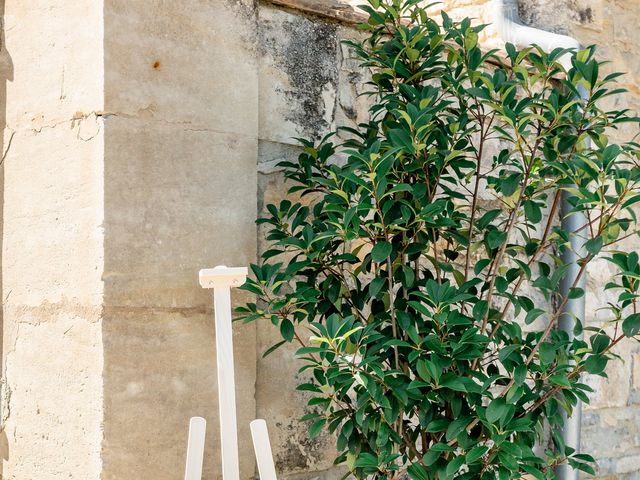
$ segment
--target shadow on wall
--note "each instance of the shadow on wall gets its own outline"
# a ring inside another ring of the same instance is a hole
[[[6,127],[6,108],[7,92],[6,83],[13,80],[13,64],[5,43],[4,24],[5,0],[0,0],[0,151],[2,155],[0,159],[0,297],[4,306],[5,295],[2,286],[2,267],[4,204],[4,160],[12,139],[12,133],[7,136]],[[4,399],[6,399],[4,379],[5,364],[3,342],[3,309],[0,309],[0,356],[2,368],[1,372],[0,405],[0,458],[5,461],[9,458],[7,437],[4,428],[5,421],[8,414],[7,406]],[[0,465],[0,479],[3,479],[3,461]]]

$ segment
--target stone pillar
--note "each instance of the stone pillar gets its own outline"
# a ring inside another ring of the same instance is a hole
[[[30,0],[6,0],[3,6],[2,89],[7,87],[0,110],[4,127],[2,156],[4,175],[2,265],[3,333],[2,478],[43,480],[57,478],[98,479],[102,468],[101,452],[103,411],[103,359],[102,332],[104,244],[103,181],[104,127],[96,112],[103,111],[102,3],[77,0],[50,2]]]
[[[219,264],[245,265],[255,259],[256,176],[258,100],[254,5],[252,1],[184,2],[108,0],[89,2],[78,0],[6,0],[3,23],[7,46],[0,53],[1,78],[8,79],[6,101],[0,108],[5,119],[2,271],[4,379],[0,452],[4,456],[2,478],[29,479],[75,478],[81,480],[145,478],[160,480],[182,478],[189,416],[200,415],[209,420],[204,476],[213,479],[220,472],[212,304],[209,294],[198,286],[198,269]],[[236,345],[241,448],[250,449],[248,422],[255,416],[255,327],[237,327]],[[242,479],[253,477],[253,455],[242,456]]]
[[[209,292],[198,288],[198,269],[217,265],[244,266],[254,260],[256,249],[256,174],[258,103],[255,13],[252,1],[207,2],[188,0],[182,2],[111,0],[105,2],[105,184],[104,363],[104,480],[143,478],[159,480],[180,478],[183,465],[188,419],[195,414],[208,419],[204,479],[220,475],[212,300]],[[247,454],[242,455],[242,478],[251,478],[254,472],[248,426],[255,413],[255,326],[235,325],[235,338],[240,441]]]

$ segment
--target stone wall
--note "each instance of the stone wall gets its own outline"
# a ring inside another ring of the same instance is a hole
[[[219,476],[219,451],[212,300],[209,291],[200,289],[197,282],[198,269],[222,264],[247,265],[255,256],[256,173],[258,109],[258,93],[254,12],[250,1],[223,2],[183,1],[179,2],[111,0],[104,3],[105,54],[104,249],[104,317],[102,330],[104,351],[104,403],[103,480],[132,478],[175,479],[183,474],[188,418],[196,414],[208,419],[206,478]],[[237,327],[235,338],[241,448],[250,449],[248,423],[255,415],[255,326]],[[253,473],[252,457],[244,455],[242,469],[244,479]]]
[[[357,34],[352,27],[326,18],[312,17],[266,4],[260,4],[259,15],[260,73],[260,134],[258,161],[258,190],[259,210],[263,210],[265,204],[279,201],[288,189],[275,165],[284,159],[296,161],[300,151],[294,137],[319,138],[335,129],[336,125],[354,125],[366,119],[367,107],[365,98],[358,95],[363,92],[365,77],[340,40],[356,38]],[[325,436],[316,441],[308,441],[307,426],[297,420],[305,411],[306,397],[294,390],[300,379],[296,372],[299,367],[294,357],[295,347],[279,349],[268,357],[259,359],[256,390],[257,414],[269,423],[277,470],[285,478],[306,478],[318,476],[329,479],[340,478],[340,469],[331,470],[334,453],[333,441]],[[279,334],[270,324],[258,324],[258,354],[276,342]],[[258,235],[258,250],[263,251],[268,248],[262,228]]]
[[[350,23],[358,18],[359,12],[349,7],[349,1],[276,0],[277,7],[261,4],[259,16],[261,53],[260,58],[260,144],[258,160],[259,209],[282,198],[286,191],[281,175],[273,166],[281,159],[296,159],[298,151],[291,137],[319,137],[336,125],[350,125],[366,116],[366,102],[356,94],[362,86],[363,74],[340,41],[359,36]],[[640,111],[640,34],[634,27],[640,17],[640,3],[627,1],[581,0],[520,0],[519,5],[521,18],[530,26],[573,36],[585,45],[597,44],[599,56],[613,61],[605,69],[629,72],[620,82],[631,91],[627,96],[612,99],[618,105]],[[588,381],[596,390],[583,416],[583,446],[600,460],[598,475],[603,478],[632,479],[640,475],[640,430],[636,420],[640,417],[640,349],[635,342],[628,341],[621,348],[623,361],[609,364],[609,381],[591,377]],[[295,420],[305,410],[303,395],[292,393],[297,380],[293,351],[281,350],[258,362],[257,391],[258,411],[271,425],[279,471],[294,478],[338,478],[339,469],[331,469],[330,439],[324,438],[310,445],[305,436],[306,429]],[[473,17],[479,23],[492,23],[491,0],[447,0],[440,5],[454,18]],[[598,264],[589,270],[587,321],[593,324],[601,322],[595,310],[606,298],[603,288],[609,273],[607,264]],[[258,348],[263,351],[278,338],[269,325],[258,325]],[[495,30],[490,25],[481,37],[486,48],[501,46]],[[626,129],[613,136],[628,140],[635,133]],[[259,239],[259,251],[268,247]],[[271,379],[276,376],[281,379],[276,386]],[[289,364],[289,374],[283,373],[284,365]],[[439,14],[439,7],[433,7],[433,15]]]
[[[220,0],[150,1],[0,0],[0,97],[2,218],[0,295],[2,300],[1,478],[16,480],[71,478],[81,480],[145,478],[168,480],[182,476],[188,417],[201,414],[209,420],[205,466],[205,478],[220,478],[211,297],[197,285],[197,270],[218,264],[247,265],[266,247],[263,234],[253,223],[258,210],[285,195],[286,187],[276,165],[281,159],[295,159],[300,151],[292,137],[318,138],[339,125],[354,125],[366,119],[368,102],[361,95],[366,77],[340,41],[359,37],[352,22],[363,16],[351,7],[360,0]],[[258,415],[268,421],[281,478],[339,478],[341,468],[332,468],[332,438],[309,442],[305,425],[297,421],[305,409],[305,397],[295,392],[297,366],[291,349],[283,349],[264,359],[259,356],[278,337],[269,324],[236,327],[236,351],[241,449],[251,452],[247,422]],[[627,70],[628,106],[636,110],[640,102],[638,35],[634,25],[640,17],[640,4],[626,0],[521,0],[522,17],[533,26],[576,36],[581,42],[602,44],[602,55],[614,61],[609,68]],[[611,366],[609,382],[593,382],[598,390],[584,416],[584,444],[602,459],[600,475],[632,479],[640,473],[640,439],[635,419],[640,415],[640,350],[629,341],[623,348],[625,362]],[[491,21],[488,0],[448,0],[444,6],[455,16],[473,15],[483,22]],[[588,293],[601,301],[606,269],[592,270]],[[243,454],[242,479],[254,477],[252,455]],[[487,46],[497,41],[491,28],[482,39]],[[598,322],[591,302],[590,320]]]
[[[256,11],[252,2],[163,1],[2,0],[3,26],[0,109],[4,134],[2,157],[4,175],[2,257],[3,340],[1,478],[15,480],[177,479],[183,476],[189,417],[199,415],[208,418],[205,478],[220,478],[212,297],[198,285],[198,269],[223,264],[246,265],[255,259],[256,174],[258,109]],[[256,326],[236,328],[240,439],[243,450],[250,451],[249,421],[255,417]],[[242,456],[242,479],[252,478],[255,466],[251,454]]]
[[[103,352],[101,343],[103,239],[103,163],[104,133],[102,119],[90,113],[103,110],[102,2],[68,1],[59,2],[49,10],[41,1],[0,1],[0,11],[3,15],[0,110],[2,120],[3,218],[2,247],[3,353],[2,390],[1,477],[15,479],[98,478],[102,468],[101,454],[103,406],[102,386]]]
[[[613,97],[610,101],[617,108],[628,108],[636,112],[640,111],[640,50],[637,46],[640,42],[640,33],[636,27],[640,17],[640,3],[620,0],[519,0],[519,12],[523,22],[530,26],[572,36],[583,45],[597,45],[598,57],[612,62],[604,67],[604,74],[615,70],[628,73],[618,82],[630,91],[627,95]],[[610,363],[607,371],[609,380],[591,376],[587,381],[596,391],[591,397],[591,404],[585,407],[583,415],[582,445],[584,449],[595,456],[599,461],[598,475],[604,478],[632,479],[640,476],[640,431],[638,421],[640,417],[640,349],[638,343],[628,340],[619,349],[623,361]],[[587,289],[587,322],[591,324],[602,324],[602,319],[595,310],[606,301],[608,293],[603,292],[603,286],[609,279],[611,271],[605,261],[590,266]],[[489,2],[482,1],[448,0],[445,7],[458,16],[471,14],[480,18],[482,22],[491,22]],[[622,141],[628,140],[638,133],[625,126],[612,136]],[[640,242],[636,239],[627,243],[627,248],[640,248]],[[492,43],[494,32],[490,29],[485,42]]]

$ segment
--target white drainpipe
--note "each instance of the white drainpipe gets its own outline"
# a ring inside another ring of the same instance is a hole
[[[523,48],[536,44],[548,52],[559,47],[579,50],[581,47],[578,41],[570,37],[541,30],[526,26],[520,20],[518,14],[518,0],[493,0],[494,16],[495,25],[502,40],[513,44],[517,47]],[[578,235],[572,235],[571,240],[571,248],[563,257],[563,261],[572,265],[561,284],[561,294],[566,296],[578,273],[579,269],[576,261],[583,256],[585,239]],[[574,317],[584,322],[585,301],[584,297],[566,302],[558,327],[566,332],[573,338]],[[577,404],[571,417],[566,419],[562,437],[568,446],[580,451],[581,416],[581,403]],[[565,218],[564,212],[571,211],[571,206],[567,200],[567,195],[563,194],[561,207],[562,223],[563,230],[574,231],[585,225],[586,221],[583,215],[575,214]],[[556,472],[559,480],[578,480],[579,472],[564,464],[557,468]],[[570,55],[565,55],[560,61],[567,70],[571,66]],[[586,280],[584,275],[576,286],[585,289]],[[585,93],[582,89],[580,94],[584,97]]]
[[[569,36],[557,34],[527,26],[522,23],[518,14],[518,0],[493,0],[494,16],[494,23],[499,33],[500,37],[503,41],[512,43],[516,46],[522,48],[528,47],[535,44],[549,52],[558,47],[565,48],[580,49],[581,45],[577,40]],[[571,65],[569,56],[567,54],[562,60],[563,65],[567,68]]]

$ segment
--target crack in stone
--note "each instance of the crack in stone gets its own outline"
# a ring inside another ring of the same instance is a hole
[[[3,153],[3,154],[0,160],[0,167],[4,162],[11,147],[13,139],[15,135],[15,130],[12,130],[9,139],[7,143],[7,146]]]
[[[43,130],[56,128],[62,125],[69,124],[71,129],[81,126],[82,122],[89,119],[93,116],[97,119],[106,119],[113,117],[128,119],[145,119],[151,122],[158,123],[174,127],[181,127],[182,131],[211,133],[244,137],[257,140],[257,135],[252,135],[229,131],[220,130],[201,125],[195,125],[189,121],[175,121],[159,118],[153,116],[154,108],[152,104],[135,112],[100,111],[82,112],[78,112],[72,117],[68,119],[58,120],[46,124],[25,128],[11,127],[7,126],[6,128],[12,131],[11,137],[4,154],[0,162],[0,166],[6,155],[11,141],[16,132],[21,131],[31,131],[40,134]],[[84,141],[88,141],[96,137],[101,130],[99,127],[95,134],[85,137],[78,133],[78,138]]]

